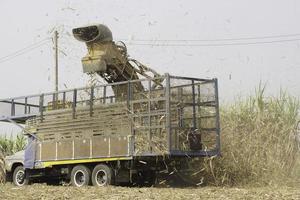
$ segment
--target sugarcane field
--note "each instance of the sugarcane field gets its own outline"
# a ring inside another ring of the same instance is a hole
[[[2,0],[0,4],[1,27],[0,38],[0,199],[176,199],[300,199],[300,29],[297,22],[300,17],[300,2],[292,0],[282,1],[243,1],[231,0],[224,2],[196,0],[186,1],[179,0],[153,1],[139,0],[87,1],[33,1]]]

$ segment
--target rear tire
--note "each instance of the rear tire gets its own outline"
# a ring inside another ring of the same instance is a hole
[[[111,168],[104,164],[100,164],[94,167],[92,174],[92,184],[95,186],[101,187],[114,184],[114,179],[113,172]]]
[[[17,187],[22,187],[22,186],[30,184],[29,183],[29,179],[26,174],[25,170],[23,166],[19,166],[17,167],[16,167],[13,173],[13,181],[14,185],[19,186]]]
[[[79,187],[81,187],[89,185],[90,183],[91,172],[89,168],[83,165],[78,165],[74,167],[71,172],[71,182],[72,186]]]

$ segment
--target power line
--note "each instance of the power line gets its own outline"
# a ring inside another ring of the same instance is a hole
[[[17,51],[15,51],[15,52],[8,55],[0,58],[0,60],[5,59],[3,58],[9,57],[14,54],[18,53],[32,47],[36,45],[37,45],[42,42],[50,39],[51,38],[46,38],[42,40],[33,44],[27,46]]]
[[[296,39],[276,40],[268,41],[247,42],[228,43],[216,43],[198,44],[190,44],[168,43],[170,44],[162,43],[129,43],[125,45],[145,46],[182,46],[186,46],[191,47],[196,46],[194,47],[201,46],[237,46],[250,45],[263,44],[282,43],[298,41],[300,41],[300,38],[296,38]]]
[[[28,46],[16,51],[15,52],[0,58],[0,63],[2,63],[9,60],[21,55],[22,55],[35,49],[47,43],[51,38],[46,38],[42,40],[33,44],[29,45]]]
[[[289,42],[300,41],[300,38],[284,39],[282,38],[288,38],[300,36],[300,33],[297,33],[293,34],[288,34],[263,36],[251,37],[230,38],[216,39],[151,39],[135,39],[129,40],[131,39],[124,39],[118,38],[115,40],[130,42],[125,45],[146,46],[192,46],[190,47],[197,46],[232,46],[253,45],[259,44],[263,44],[282,43]],[[222,42],[229,41],[240,41],[242,42],[220,43],[213,43],[220,41],[218,42],[224,41]],[[196,42],[214,42],[212,43],[207,43],[201,44]],[[259,41],[242,41],[244,40],[257,40]],[[274,39],[277,38],[277,40],[264,40],[267,39]],[[145,43],[138,43],[140,42],[147,42]],[[171,43],[173,42],[179,42],[177,43]],[[167,42],[165,43],[160,43],[162,42]],[[181,42],[186,42],[184,43]]]
[[[38,45],[27,50],[28,51],[21,52],[17,54],[11,55],[13,56],[8,57],[5,59],[0,60],[0,63],[2,63],[12,59],[18,56],[22,55],[31,51],[37,48],[46,44],[48,42],[43,42],[45,43],[42,43]]]
[[[283,39],[267,41],[244,42],[226,43],[215,43],[197,44],[170,43],[158,43],[155,41],[164,42],[170,42],[174,41],[179,42],[200,42],[227,41],[249,40],[253,40],[273,38],[286,37],[291,37],[300,36],[300,34],[288,34],[288,35],[266,36],[256,37],[234,38],[221,39],[201,40],[127,40],[129,41],[133,41],[137,42],[142,41],[154,42],[152,43],[129,43],[126,45],[145,46],[179,46],[177,47],[184,46],[193,47],[193,46],[197,47],[198,46],[233,46],[250,45],[263,44],[282,43],[298,41],[300,41],[300,38],[288,39]],[[52,38],[45,38],[45,39],[30,45],[15,52],[0,58],[0,63],[2,63],[31,51],[47,43]]]
[[[233,38],[229,38],[211,39],[131,39],[133,40],[127,39],[117,39],[120,40],[127,41],[146,42],[153,42],[157,41],[162,42],[209,42],[226,41],[230,41],[249,40],[255,40],[268,39],[272,39],[276,38],[281,39],[279,38],[295,37],[300,36],[300,32],[298,35],[298,33],[296,34],[289,34],[281,35],[265,36],[247,37]]]

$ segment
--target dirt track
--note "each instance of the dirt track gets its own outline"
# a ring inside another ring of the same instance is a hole
[[[92,187],[80,188],[76,188],[69,186],[49,186],[41,184],[37,184],[21,188],[15,187],[9,183],[5,185],[0,185],[0,199],[131,199],[144,199],[142,200],[151,199],[167,199],[171,200],[184,199],[300,199],[300,191],[299,187],[284,187],[242,188],[200,187],[202,188],[137,188],[115,187],[98,188]]]

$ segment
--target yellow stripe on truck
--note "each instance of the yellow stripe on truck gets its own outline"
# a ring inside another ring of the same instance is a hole
[[[47,167],[51,167],[55,165],[59,165],[74,164],[86,163],[101,162],[113,161],[124,160],[130,160],[133,158],[131,157],[115,157],[111,158],[103,158],[87,159],[67,160],[49,161],[42,162],[42,166],[46,168]]]

